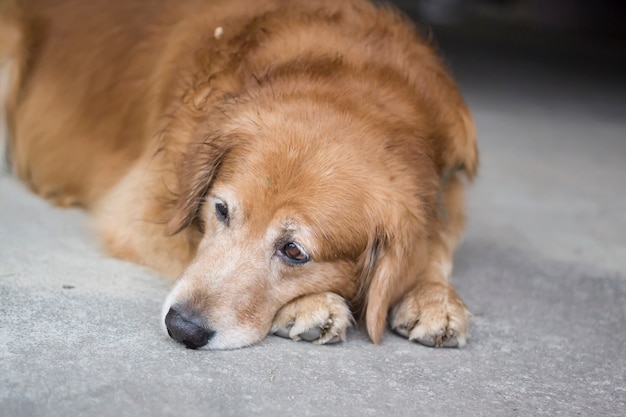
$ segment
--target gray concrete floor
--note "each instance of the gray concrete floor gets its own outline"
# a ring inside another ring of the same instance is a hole
[[[240,350],[216,352],[186,350],[161,333],[159,309],[171,283],[138,266],[109,258],[102,253],[82,211],[54,209],[7,175],[0,177],[0,416],[201,416],[226,415],[451,416],[624,415],[626,408],[626,92],[615,68],[601,68],[564,61],[552,62],[500,50],[481,50],[454,44],[445,51],[477,120],[483,168],[469,195],[469,222],[466,237],[456,256],[455,284],[473,313],[471,342],[463,349],[429,349],[388,333],[380,346],[371,345],[360,331],[351,331],[345,344],[319,347],[272,337],[257,346]]]

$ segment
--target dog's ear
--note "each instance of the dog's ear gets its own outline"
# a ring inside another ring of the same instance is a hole
[[[369,243],[361,259],[361,289],[360,293],[364,299],[361,312],[365,314],[365,323],[369,337],[375,343],[380,343],[386,325],[388,310],[390,306],[397,302],[404,293],[409,290],[413,282],[410,278],[417,273],[421,259],[425,259],[425,249],[416,246],[415,241],[410,235],[411,226],[404,229],[397,229],[397,233],[390,233],[379,229]]]
[[[380,343],[387,312],[386,306],[389,298],[387,294],[376,293],[372,292],[374,288],[379,288],[381,279],[377,275],[379,271],[383,272],[384,266],[379,263],[382,254],[385,237],[377,231],[369,240],[367,248],[360,258],[360,286],[357,298],[360,309],[359,314],[361,317],[365,316],[366,328],[371,340],[375,343]]]
[[[195,145],[190,146],[189,152],[184,156],[182,165],[179,169],[178,176],[179,191],[174,206],[173,213],[166,226],[166,234],[175,235],[192,224],[197,217],[200,210],[202,202],[215,178],[220,167],[230,148],[225,140],[216,139],[211,137],[207,137]]]

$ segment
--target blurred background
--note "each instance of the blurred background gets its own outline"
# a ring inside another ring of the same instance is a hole
[[[433,35],[453,69],[455,56],[470,53],[477,53],[476,58],[493,57],[503,60],[532,61],[568,72],[588,71],[599,76],[607,76],[623,85],[626,78],[626,1],[619,0],[401,0],[391,0],[395,4],[416,21],[420,22],[428,33]],[[484,77],[498,75],[489,70]]]
[[[391,0],[397,5],[414,18],[432,25],[440,30],[462,32],[473,37],[490,38],[527,44],[539,41],[544,42],[578,41],[588,45],[590,41],[603,40],[614,46],[623,45],[626,35],[626,2],[618,0],[437,0]]]
[[[626,30],[624,24],[625,2],[618,0],[452,0],[396,0],[395,3],[415,16],[440,25],[488,26],[521,30],[539,30],[556,34],[583,35],[617,37],[624,37]]]

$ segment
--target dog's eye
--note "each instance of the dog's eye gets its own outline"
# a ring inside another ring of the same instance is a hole
[[[218,200],[215,204],[215,208],[216,214],[219,220],[220,220],[224,223],[227,224],[229,219],[228,205],[222,201]]]
[[[289,262],[293,264],[301,264],[305,263],[309,261],[309,256],[306,252],[298,243],[292,242],[288,242],[281,248],[281,252],[284,258]]]

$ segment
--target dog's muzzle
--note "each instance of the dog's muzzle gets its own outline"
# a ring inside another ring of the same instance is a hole
[[[165,318],[165,323],[169,336],[175,340],[184,344],[187,348],[196,349],[206,345],[216,332],[209,329],[204,326],[198,314],[190,310],[180,306],[172,306],[169,310]]]

